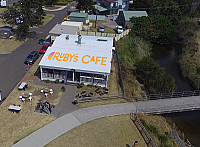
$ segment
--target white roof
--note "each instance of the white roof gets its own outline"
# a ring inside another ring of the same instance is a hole
[[[63,70],[65,69],[68,70],[74,69],[75,71],[88,72],[93,72],[98,73],[109,74],[110,72],[111,66],[112,54],[113,38],[109,37],[84,36],[82,36],[82,43],[80,44],[77,43],[78,38],[77,40],[78,35],[71,35],[69,36],[69,40],[66,40],[66,34],[63,34],[56,38],[52,46],[48,48],[48,49],[44,55],[39,65],[42,66],[49,68],[47,67],[59,68]],[[97,39],[101,39],[98,42]]]
[[[76,26],[80,28],[78,29],[82,29],[83,25],[83,22],[79,22],[69,21],[64,21],[60,24],[63,25],[72,26]]]
[[[65,33],[70,34],[76,34],[79,28],[76,26],[70,26],[57,24],[50,30],[49,34],[53,35],[52,34],[54,35],[67,34]]]

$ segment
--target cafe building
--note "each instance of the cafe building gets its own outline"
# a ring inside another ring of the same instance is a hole
[[[83,83],[86,85],[90,84],[105,87],[107,87],[108,75],[110,74],[112,57],[113,42],[113,38],[109,37],[86,36],[76,35],[61,34],[61,35],[57,37],[51,47],[49,47],[39,64],[40,68],[41,76],[41,80],[48,80],[53,81],[58,80],[64,82],[65,84],[72,83]]]

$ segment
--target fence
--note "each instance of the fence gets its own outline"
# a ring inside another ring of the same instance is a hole
[[[81,35],[96,36],[107,37],[111,37],[115,38],[115,41],[117,41],[123,37],[129,34],[130,30],[129,28],[128,30],[126,30],[120,34],[112,33],[106,33],[96,32],[84,31],[80,31],[77,33]]]
[[[133,121],[140,133],[144,139],[144,140],[146,143],[148,147],[156,147],[155,143],[154,142],[145,128],[141,122],[137,114],[137,110],[136,109],[136,113],[133,111],[131,111],[130,116],[131,120]]]
[[[100,20],[105,20],[105,15],[88,15],[88,19],[91,20],[97,20],[95,19]]]
[[[196,90],[192,91],[187,91],[179,92],[169,93],[165,93],[153,94],[147,95],[148,99],[151,100],[163,99],[176,98],[185,97],[200,96],[200,90]]]
[[[80,103],[91,102],[95,101],[106,100],[113,99],[122,98],[122,93],[118,94],[108,95],[100,96],[86,97],[82,98],[78,98],[78,102]]]

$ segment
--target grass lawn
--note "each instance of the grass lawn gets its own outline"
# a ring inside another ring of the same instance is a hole
[[[18,47],[25,42],[23,41],[16,40],[16,37],[11,38],[13,39],[0,39],[0,45],[1,43],[0,49],[0,53],[8,53],[12,52]]]
[[[47,15],[43,17],[45,18],[42,20],[42,26],[47,24],[54,16],[53,14],[45,14]]]
[[[16,87],[3,103],[0,108],[0,119],[1,117],[0,126],[0,140],[1,144],[0,146],[6,147],[10,147],[11,146],[28,135],[40,128],[56,119],[53,115],[51,115],[35,112],[35,109],[36,105],[40,99],[42,99],[46,102],[46,99],[43,94],[40,93],[40,90],[46,88],[38,85],[34,85],[33,80],[36,77],[33,75],[38,66],[39,60],[36,61],[36,62],[29,71],[22,81],[26,81],[28,84],[28,88],[24,91],[19,91],[16,85]],[[62,95],[62,93],[59,89],[53,88],[54,92],[54,94],[48,97],[48,102],[49,100],[50,104],[57,105]],[[24,103],[18,97],[24,93],[33,93],[33,98],[32,102],[28,101]],[[21,105],[22,109],[19,113],[13,113],[7,109],[9,108],[8,107],[13,104],[17,105]],[[47,87],[50,88],[52,87]]]
[[[102,147],[119,147],[132,146],[133,144],[136,140],[139,142],[138,147],[146,147],[146,145],[143,139],[135,126],[131,120],[129,115],[118,115],[120,116],[115,116],[102,118],[91,121],[86,123],[71,130],[53,141],[47,145],[45,146],[48,147],[52,147],[56,146],[63,147],[67,146],[72,147],[70,146],[79,147],[91,147],[95,146]]]
[[[106,23],[106,21],[104,20],[97,20],[96,24]],[[95,20],[90,20],[90,23],[95,23]]]

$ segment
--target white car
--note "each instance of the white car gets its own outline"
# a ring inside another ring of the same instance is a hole
[[[121,26],[116,26],[116,28],[115,28],[117,33],[120,34],[124,31],[123,27]]]

